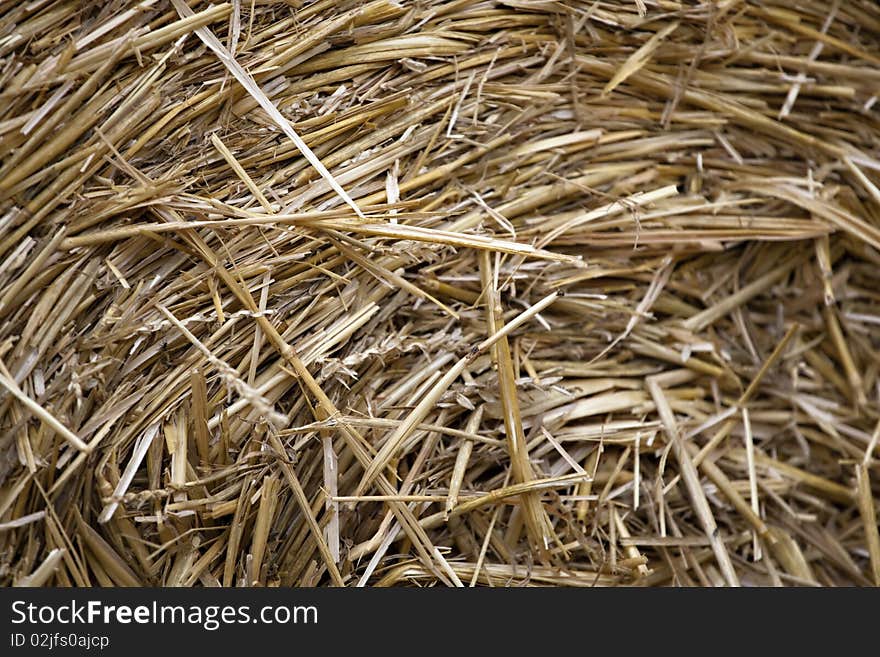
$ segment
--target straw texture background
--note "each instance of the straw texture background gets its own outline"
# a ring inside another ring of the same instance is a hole
[[[0,585],[85,586],[469,586],[824,586],[880,584],[877,499],[880,494],[880,121],[880,8],[873,0],[299,1],[0,1]]]

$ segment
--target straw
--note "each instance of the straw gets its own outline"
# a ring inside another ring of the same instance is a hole
[[[586,3],[356,0],[260,1],[109,0],[103,3],[5,3],[0,10],[0,550],[0,586],[867,586],[880,584],[880,297],[876,280],[880,257],[880,7],[869,1],[666,2],[619,0]]]

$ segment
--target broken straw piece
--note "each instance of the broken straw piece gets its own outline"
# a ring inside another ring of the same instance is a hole
[[[5,388],[35,415],[78,450],[83,452],[90,453],[92,449],[75,434],[40,405],[25,394],[13,380],[0,373],[0,384]]]
[[[235,78],[257,102],[269,116],[291,140],[310,163],[336,192],[354,211],[361,219],[365,217],[355,202],[335,179],[315,154],[295,131],[287,120],[260,88],[257,83],[226,49],[213,33],[206,27],[200,27],[194,31],[200,38],[217,56]],[[181,0],[172,0],[172,3],[182,18],[190,17],[194,12]]]

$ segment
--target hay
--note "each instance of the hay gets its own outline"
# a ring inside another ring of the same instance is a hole
[[[128,2],[3,2],[0,32],[0,585],[73,585],[807,585],[880,584],[877,500],[880,483],[880,294],[880,125],[874,108],[880,82],[880,11],[873,0],[504,1]]]

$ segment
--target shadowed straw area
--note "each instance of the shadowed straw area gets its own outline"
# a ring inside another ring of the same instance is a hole
[[[128,586],[740,585],[823,586],[880,584],[877,500],[880,489],[880,121],[880,7],[871,0],[300,1],[0,1],[0,585]]]

